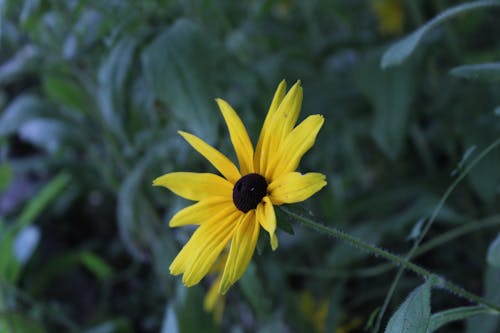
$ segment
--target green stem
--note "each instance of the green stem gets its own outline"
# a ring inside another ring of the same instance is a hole
[[[500,225],[500,215],[493,215],[483,220],[473,221],[450,230],[422,244],[415,253],[413,258],[418,257],[427,252],[433,249],[453,240],[471,232],[486,228],[492,227]],[[287,270],[292,273],[313,275],[321,278],[344,277],[348,277],[365,278],[379,275],[388,271],[396,267],[391,263],[383,263],[370,267],[351,269],[338,269],[333,271],[330,269],[316,269],[312,270],[306,267],[288,267]]]
[[[410,262],[399,256],[391,253],[376,246],[367,243],[358,238],[337,229],[323,225],[307,217],[302,216],[284,207],[280,207],[281,210],[306,226],[313,229],[324,233],[339,239],[355,247],[391,261],[397,265],[410,270],[420,275],[426,279],[433,279],[435,285],[443,287],[456,294],[471,301],[485,306],[495,311],[500,313],[500,306],[465,290],[459,286],[411,262]]]
[[[437,205],[432,213],[428,223],[425,224],[421,233],[404,259],[407,261],[411,260],[416,252],[420,244],[423,240],[433,224],[438,214],[441,210],[444,204],[452,192],[461,181],[479,161],[483,159],[486,155],[500,144],[500,137],[488,146],[470,162],[448,188]],[[389,304],[389,302],[403,273],[404,266],[401,266],[398,270],[397,274],[388,292],[381,309],[378,315],[376,323],[372,332],[378,332],[384,314]]]

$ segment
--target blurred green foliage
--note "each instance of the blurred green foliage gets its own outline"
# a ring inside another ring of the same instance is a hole
[[[383,301],[395,272],[377,258],[293,224],[295,235],[279,232],[280,246],[275,253],[263,246],[244,278],[227,294],[224,318],[220,325],[201,308],[207,283],[188,289],[168,273],[169,264],[191,232],[167,228],[168,219],[187,202],[150,185],[153,178],[170,171],[213,171],[208,163],[179,138],[176,130],[188,130],[235,158],[214,99],[221,96],[235,107],[255,140],[277,84],[284,78],[290,83],[300,78],[305,91],[302,117],[319,112],[327,119],[315,146],[305,157],[300,170],[326,173],[329,185],[300,209],[372,243],[405,254],[420,231],[418,222],[429,216],[449,184],[471,158],[500,136],[500,91],[497,60],[500,55],[500,8],[477,9],[426,30],[417,47],[401,65],[381,70],[381,55],[393,43],[459,1],[350,0],[326,1],[259,0],[250,2],[150,0],[146,1],[0,0],[0,252],[0,332],[82,331],[87,332],[242,332],[301,332],[321,328],[330,333],[340,326],[360,331]],[[485,257],[499,223],[482,227],[481,221],[499,215],[500,149],[494,149],[475,167],[445,203],[427,239],[470,224],[481,224],[477,229],[419,256],[415,262],[499,303],[498,267],[488,266]],[[495,332],[497,318],[490,316],[444,326],[441,331]],[[410,274],[404,274],[389,309],[391,314],[422,281]],[[432,311],[471,305],[447,293],[433,290]],[[329,307],[325,316],[314,316],[301,310],[304,292]],[[402,25],[393,31],[381,26],[395,14]],[[21,249],[33,249],[21,260],[14,244],[17,238]],[[387,10],[374,10],[377,1],[389,6]],[[22,237],[22,230],[30,226],[34,228]],[[288,217],[277,215],[284,225]]]

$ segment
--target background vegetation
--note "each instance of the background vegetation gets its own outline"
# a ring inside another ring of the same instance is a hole
[[[279,230],[280,246],[276,253],[263,245],[243,279],[227,294],[223,319],[219,322],[203,310],[203,298],[210,280],[188,290],[168,272],[168,265],[192,232],[187,228],[169,230],[168,219],[187,203],[151,183],[152,179],[169,171],[208,171],[212,167],[175,134],[180,128],[198,135],[234,158],[225,128],[213,98],[222,97],[234,105],[255,140],[275,88],[282,79],[303,81],[304,97],[302,117],[319,112],[327,119],[315,146],[302,163],[301,170],[326,173],[329,186],[296,210],[399,254],[406,254],[448,187],[478,154],[500,136],[500,104],[499,65],[450,70],[460,65],[490,62],[500,57],[500,8],[487,7],[469,11],[426,32],[418,48],[398,65],[385,69],[380,68],[381,55],[395,42],[459,1],[363,0],[313,1],[259,0],[247,2],[151,0],[145,1],[1,0],[0,11],[0,332],[307,332],[349,332],[373,329],[398,267],[297,224],[282,214],[279,221],[292,223],[294,236]],[[500,149],[495,148],[478,161],[447,199],[413,261],[477,294],[500,304],[500,241],[493,242],[500,226]],[[404,272],[382,318],[382,328],[411,291],[424,283],[421,277]],[[439,332],[496,332],[499,316],[487,315],[447,324]],[[448,292],[433,288],[432,313],[472,304]]]

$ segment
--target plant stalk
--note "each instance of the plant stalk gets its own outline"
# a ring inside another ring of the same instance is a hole
[[[295,219],[310,228],[324,233],[339,239],[357,248],[388,260],[399,266],[401,266],[418,274],[427,279],[433,279],[435,287],[436,286],[442,287],[461,297],[469,300],[475,303],[483,305],[496,312],[500,313],[500,305],[495,304],[481,297],[467,291],[461,287],[401,257],[391,253],[374,245],[367,243],[360,239],[337,229],[323,225],[307,217],[302,216],[284,207],[280,206],[280,209],[291,217]]]

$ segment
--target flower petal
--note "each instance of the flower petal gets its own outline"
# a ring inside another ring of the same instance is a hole
[[[228,180],[233,184],[238,181],[241,177],[239,171],[235,165],[224,155],[214,148],[196,136],[186,132],[178,131],[179,134],[197,151],[203,156]]]
[[[184,246],[171,264],[170,269],[171,274],[176,275],[183,273],[183,283],[189,287],[197,283],[208,273],[210,268],[222,250],[226,247],[234,232],[237,225],[237,220],[243,215],[240,211],[234,210],[232,214],[222,219],[218,216],[215,216],[210,220],[200,226],[193,234],[190,239]]]
[[[219,275],[214,281],[207,292],[204,299],[204,310],[208,312],[210,312],[214,309],[216,305],[224,296],[220,295],[219,292],[220,281],[221,279]]]
[[[275,235],[276,227],[276,217],[272,203],[268,196],[267,196],[263,198],[263,201],[257,207],[256,212],[256,216],[257,220],[260,224],[269,234],[271,242],[271,246],[274,251],[278,247],[277,238]]]
[[[216,99],[229,131],[230,137],[237,156],[240,168],[241,174],[244,175],[249,173],[253,173],[253,153],[254,153],[252,144],[245,127],[238,115],[230,105],[225,101],[221,99]]]
[[[273,204],[294,203],[304,201],[324,187],[327,183],[323,174],[317,173],[309,173],[303,174],[296,172],[291,172],[281,176],[275,180],[269,185],[268,190],[270,193],[270,198]]]
[[[286,81],[282,80],[278,86],[263,124],[259,138],[256,148],[254,159],[254,165],[256,173],[260,173],[265,165],[265,161],[268,159],[269,151],[268,149],[263,149],[263,147],[269,147],[271,133],[269,129],[271,122],[271,120],[282,101],[285,95],[286,91]]]
[[[255,217],[255,211],[251,210],[243,216],[238,225],[232,240],[228,258],[221,280],[220,293],[225,294],[231,285],[235,283],[244,273],[253,255],[258,237],[260,226]]]
[[[204,310],[208,312],[212,312],[215,320],[219,323],[221,322],[224,310],[225,304],[225,296],[221,295],[219,292],[221,278],[220,274],[214,281],[207,292],[204,299],[204,305],[203,303]]]
[[[221,196],[229,198],[232,198],[232,192],[233,186],[230,182],[223,178],[214,174],[208,173],[176,172],[166,174],[157,178],[153,182],[153,186],[162,186],[167,188],[176,194],[188,200],[199,201],[216,196]]]
[[[181,210],[173,216],[169,223],[169,227],[176,227],[193,224],[194,225],[198,225],[213,218],[216,215],[223,219],[227,217],[235,209],[231,198],[225,197],[213,197],[200,201]]]
[[[302,157],[313,145],[320,130],[324,122],[323,116],[319,115],[313,115],[308,117],[289,133],[281,146],[279,152],[276,156],[276,160],[274,164],[274,168],[272,171],[272,180],[278,177],[282,174],[292,172],[297,168]]]
[[[286,137],[292,130],[295,125],[300,112],[303,95],[302,87],[300,85],[300,81],[297,81],[283,99],[278,108],[272,117],[268,129],[270,134],[268,138],[265,139],[262,145],[262,155],[267,154],[267,158],[261,160],[261,168],[260,173],[265,176],[266,180],[271,181],[272,174],[274,166],[272,162],[276,160],[272,156],[278,152]]]

